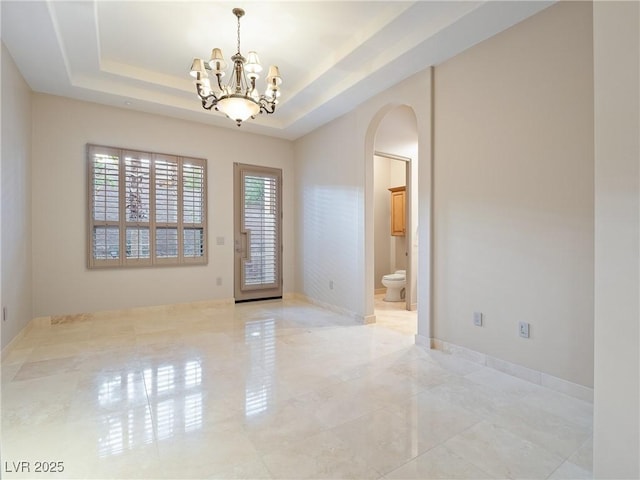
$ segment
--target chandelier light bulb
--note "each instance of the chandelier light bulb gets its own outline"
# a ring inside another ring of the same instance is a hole
[[[190,72],[191,76],[197,79],[203,78],[207,76],[203,60],[199,58],[194,58],[192,64]]]
[[[266,90],[265,92],[265,96],[270,99],[277,99],[280,95],[280,91],[277,89],[272,89],[270,85]]]
[[[220,48],[214,48],[212,51],[211,57],[209,62],[209,66],[212,71],[216,74],[220,72],[223,77],[225,74],[224,70],[226,70],[227,66]]]
[[[257,53],[254,51],[249,52],[247,57],[247,61],[244,68],[250,78],[255,79],[259,78],[259,74],[262,70],[262,66],[260,65]]]
[[[276,66],[271,65],[269,68],[267,79],[267,81],[270,85],[277,86],[281,84],[282,80],[280,76],[279,68]]]

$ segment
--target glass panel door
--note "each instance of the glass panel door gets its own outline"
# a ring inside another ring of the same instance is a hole
[[[235,236],[234,240],[235,254],[235,288],[234,294],[236,301],[243,301],[278,297],[282,297],[281,254],[282,250],[281,237],[281,182],[282,172],[278,169],[239,164],[235,164]]]

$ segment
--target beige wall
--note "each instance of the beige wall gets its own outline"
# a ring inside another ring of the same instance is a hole
[[[1,99],[2,103],[1,138],[1,255],[0,259],[1,271],[0,297],[7,313],[6,321],[1,321],[2,347],[5,347],[32,318],[33,290],[31,244],[32,240],[31,211],[31,91],[19,72],[9,53],[2,43],[1,62]]]
[[[391,216],[389,195],[391,194],[388,190],[390,183],[390,170],[392,160],[385,158],[376,156],[374,159],[374,231],[375,238],[374,242],[375,254],[375,288],[380,289],[384,288],[381,282],[383,275],[390,273],[391,267],[390,214]]]
[[[561,2],[435,68],[434,239],[434,337],[586,386],[593,386],[593,227],[594,199],[592,14],[590,2]],[[530,339],[518,337],[518,321],[530,322]],[[474,327],[472,320],[474,310],[484,313],[484,327]]]
[[[640,286],[639,278],[640,226],[640,5],[636,2],[594,2],[595,130],[595,357],[594,434],[594,478],[640,478],[640,309],[638,301]]]
[[[35,299],[34,306],[36,316],[71,313],[206,300],[233,298],[233,198],[232,183],[234,162],[264,165],[283,169],[283,190],[284,292],[293,291],[295,282],[293,266],[295,253],[293,233],[294,209],[293,196],[292,144],[288,141],[244,133],[240,130],[224,129],[153,115],[41,94],[34,95],[33,133],[33,263]],[[86,169],[85,146],[92,143],[204,158],[208,159],[208,192],[209,264],[205,266],[92,270],[86,269]],[[216,245],[216,237],[224,237],[224,246]],[[222,286],[215,285],[217,277],[222,278]]]
[[[297,237],[299,248],[298,266],[299,292],[314,300],[332,305],[356,316],[362,316],[361,303],[364,281],[362,276],[361,249],[360,244],[362,223],[361,216],[363,188],[355,159],[357,155],[357,139],[352,133],[356,124],[353,114],[348,114],[295,141],[296,175],[296,202],[298,206]]]

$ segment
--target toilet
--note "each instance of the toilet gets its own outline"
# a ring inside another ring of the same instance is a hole
[[[406,276],[406,270],[397,270],[396,273],[384,275],[382,279],[382,283],[386,288],[386,294],[383,300],[389,302],[396,302],[403,301],[405,296]]]

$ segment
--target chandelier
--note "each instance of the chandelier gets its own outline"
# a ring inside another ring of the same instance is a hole
[[[194,58],[191,68],[190,75],[195,78],[196,91],[204,109],[209,110],[214,109],[223,113],[239,126],[246,120],[264,112],[268,114],[274,113],[280,95],[279,86],[282,82],[279,71],[278,66],[270,66],[266,80],[267,86],[265,93],[260,95],[256,87],[256,82],[262,69],[256,51],[249,51],[246,59],[240,52],[240,19],[246,12],[240,8],[235,8],[231,11],[237,18],[237,53],[230,58],[233,64],[228,84],[223,85],[222,79],[225,75],[226,64],[220,48],[213,48],[209,62],[205,62],[199,58]],[[213,88],[207,71],[211,72],[216,78]]]

